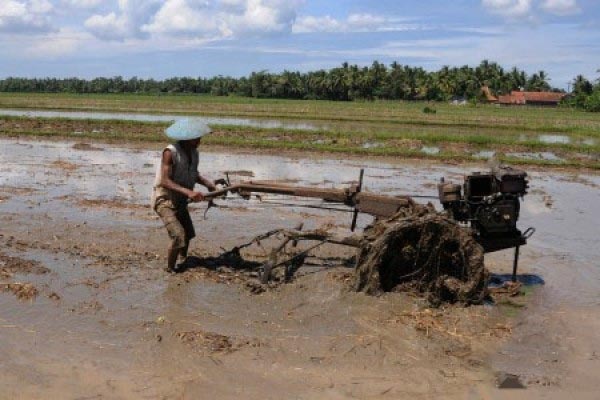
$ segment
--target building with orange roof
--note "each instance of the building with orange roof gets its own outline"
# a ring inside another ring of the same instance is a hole
[[[527,105],[550,106],[557,106],[567,95],[566,93],[552,92],[539,92],[513,91],[507,95],[501,95],[497,97],[492,95],[488,87],[484,86],[482,90],[488,102],[497,104],[508,105]]]

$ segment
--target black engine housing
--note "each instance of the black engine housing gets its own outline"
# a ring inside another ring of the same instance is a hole
[[[463,186],[451,183],[445,183],[443,179],[438,186],[439,198],[444,209],[456,220],[463,223],[469,224],[474,231],[476,239],[481,243],[487,252],[495,251],[513,247],[524,243],[521,233],[517,228],[520,209],[520,199],[527,193],[528,185],[526,172],[506,166],[498,166],[485,173],[478,172],[465,176]]]

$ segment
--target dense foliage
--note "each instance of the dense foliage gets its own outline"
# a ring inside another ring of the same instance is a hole
[[[579,74],[572,82],[573,90],[571,98],[567,100],[567,103],[572,106],[594,112],[600,112],[600,79],[596,81],[595,85],[586,78]]]
[[[133,78],[125,79],[121,77],[86,79],[72,78],[61,79],[51,78],[36,79],[18,78],[8,78],[0,80],[0,92],[88,93],[190,93],[220,95],[235,95],[259,98],[320,99],[347,101],[359,99],[435,100],[442,101],[454,98],[477,99],[481,94],[481,86],[488,85],[495,94],[503,94],[515,89],[535,90],[551,90],[546,72],[542,71],[529,75],[516,67],[506,71],[497,63],[484,60],[476,67],[444,67],[437,71],[430,72],[418,67],[405,66],[394,62],[389,67],[376,61],[369,67],[361,67],[344,63],[341,67],[304,73],[287,71],[281,73],[255,72],[247,77],[236,78],[220,76],[209,78],[176,77],[163,80]]]

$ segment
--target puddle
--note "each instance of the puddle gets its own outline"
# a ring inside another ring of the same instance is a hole
[[[565,135],[544,134],[538,136],[538,140],[543,143],[552,144],[567,144],[571,143],[571,138]]]
[[[483,150],[473,154],[473,157],[483,159],[490,159],[494,156],[496,152],[491,150]]]
[[[157,163],[159,162],[160,150],[133,150],[125,148],[103,146],[104,151],[72,151],[77,141],[41,141],[31,142],[32,146],[26,146],[9,139],[0,139],[0,156],[6,169],[0,176],[0,187],[29,187],[46,191],[49,199],[81,193],[87,198],[113,199],[118,198],[137,204],[146,204],[149,200]],[[199,169],[212,179],[224,178],[227,171],[236,180],[244,180],[251,176],[258,180],[290,180],[302,185],[312,185],[328,181],[330,186],[356,180],[364,163],[342,166],[343,161],[324,159],[292,159],[284,157],[246,154],[231,154],[203,152],[200,147],[201,156]],[[377,191],[390,187],[389,178],[382,178],[390,175],[389,164],[369,161],[368,165],[370,178],[365,181],[366,190]],[[420,184],[403,173],[394,177],[396,190],[391,194],[404,194],[411,191],[416,194],[435,195],[434,191],[424,192]],[[421,175],[426,181],[437,182],[441,176],[442,172],[432,174],[427,172]],[[61,160],[59,166],[77,165],[77,169],[48,168],[57,160]],[[14,205],[20,209],[26,205]]]
[[[120,120],[150,122],[168,122],[187,117],[184,115],[163,115],[120,113],[88,112],[47,111],[0,109],[0,116],[18,116],[31,117],[54,118],[84,119],[105,120]],[[188,116],[191,118],[198,119],[208,124],[243,126],[271,129],[279,128],[284,129],[310,130],[326,129],[328,125],[304,122],[287,122],[276,120],[265,120],[238,118],[220,117]]]
[[[375,148],[379,148],[384,146],[384,143],[378,142],[367,142],[362,145],[362,148],[367,149]]]
[[[580,142],[584,145],[591,146],[595,146],[597,144],[597,140],[593,138],[587,138]]]
[[[432,155],[439,154],[440,152],[440,148],[438,147],[422,147],[421,152],[426,153],[424,154]]]
[[[512,157],[520,159],[531,160],[560,161],[564,161],[564,159],[558,156],[552,152],[514,152],[505,154],[509,157]]]

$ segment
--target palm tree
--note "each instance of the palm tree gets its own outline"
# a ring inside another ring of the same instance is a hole
[[[573,85],[573,92],[574,94],[578,94],[582,93],[587,95],[591,94],[593,90],[593,86],[590,81],[586,79],[583,75],[577,75],[575,79],[574,79],[572,83]]]

